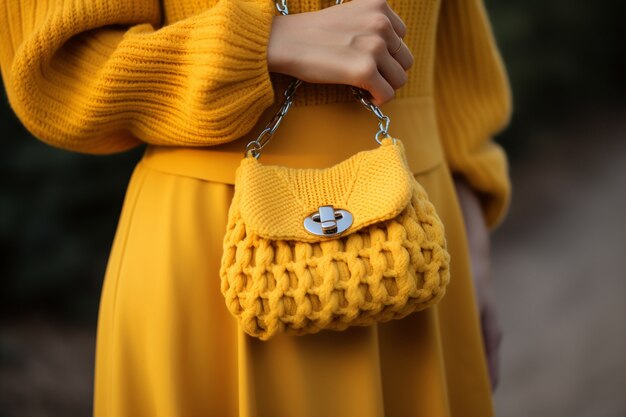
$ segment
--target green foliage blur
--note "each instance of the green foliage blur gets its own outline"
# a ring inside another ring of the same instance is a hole
[[[64,320],[93,322],[97,313],[99,293],[106,264],[125,190],[134,164],[141,157],[141,149],[110,156],[96,156],[74,153],[51,147],[35,139],[21,124],[9,107],[4,90],[1,90],[0,122],[3,151],[0,155],[0,177],[2,181],[0,200],[0,261],[2,278],[0,282],[0,315],[41,313],[61,315]]]
[[[34,311],[61,316],[66,320],[93,323],[96,317],[100,289],[126,186],[135,163],[141,158],[142,148],[113,156],[88,156],[52,148],[34,139],[21,125],[9,107],[5,95],[0,97],[0,123],[3,151],[0,155],[0,173],[2,180],[0,199],[0,315],[30,314]],[[488,0],[486,4],[511,81],[514,97],[514,115],[510,127],[497,138],[505,146],[513,162],[533,147],[535,132],[564,125],[575,116],[624,107],[625,69],[624,2],[615,0],[598,3],[566,0],[499,0]]]
[[[626,3],[618,0],[595,2],[560,0],[545,1],[541,0],[485,0],[495,35],[511,81],[514,99],[514,112],[512,122],[499,139],[513,159],[522,156],[523,152],[532,149],[534,132],[563,125],[573,118],[613,109],[623,109],[626,89],[626,34],[625,29]]]

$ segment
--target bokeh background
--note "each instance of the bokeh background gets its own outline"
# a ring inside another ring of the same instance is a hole
[[[584,2],[579,0],[487,0],[487,6],[514,91],[514,116],[508,129],[496,138],[509,152],[514,190],[512,208],[506,221],[493,235],[493,279],[500,320],[504,329],[501,382],[495,396],[498,416],[595,417],[622,417],[626,415],[626,127],[625,2],[619,1]],[[38,142],[23,128],[10,109],[5,96],[0,95],[0,183],[0,417],[89,416],[91,412],[94,348],[99,292],[126,185],[141,149],[113,156],[88,156],[57,150]]]

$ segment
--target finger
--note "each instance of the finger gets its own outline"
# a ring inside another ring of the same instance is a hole
[[[498,353],[492,356],[490,360],[491,361],[490,368],[492,369],[491,380],[491,385],[492,391],[495,391],[499,384],[500,376],[500,355],[498,350]]]
[[[498,385],[500,377],[500,351],[499,344],[491,346],[491,352],[489,356],[489,360],[490,378],[492,391],[495,391]]]
[[[395,52],[394,53],[395,49],[389,51],[394,54],[390,55],[401,65],[404,70],[408,70],[414,63],[414,59],[412,54],[407,45],[403,41],[400,49]],[[395,47],[397,49],[397,42]],[[399,37],[398,40],[399,42]]]
[[[413,57],[407,45],[402,41],[402,37],[396,33],[389,18],[379,14],[378,18],[371,22],[371,27],[372,31],[382,38],[385,42],[387,51],[394,56],[403,67],[404,69],[408,69],[413,63]]]
[[[487,358],[492,389],[493,390],[497,386],[499,378],[499,364],[500,348],[502,337],[502,333],[498,324],[493,307],[489,302],[487,304],[481,315],[481,322],[483,333],[484,342]]]
[[[386,15],[380,14],[375,18],[368,22],[369,28],[370,31],[377,36],[381,37],[385,43],[388,51],[396,55],[402,49],[408,49],[402,40],[402,37],[397,34],[390,19]]]
[[[406,36],[407,30],[406,24],[404,22],[392,9],[386,1],[385,5],[383,10],[385,14],[389,19],[392,25],[394,30],[398,37],[403,38]]]
[[[405,85],[408,79],[408,75],[402,66],[394,59],[390,55],[386,55],[378,59],[377,63],[379,70],[383,76],[391,86],[395,91]]]
[[[394,89],[378,71],[378,70],[371,72],[364,82],[362,87],[369,92],[372,97],[371,102],[377,106],[380,106],[392,99],[395,95]]]

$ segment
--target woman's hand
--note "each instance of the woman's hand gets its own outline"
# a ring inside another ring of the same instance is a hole
[[[498,322],[492,290],[489,279],[490,271],[490,235],[483,215],[479,198],[463,178],[455,178],[455,186],[463,214],[468,240],[471,261],[483,339],[490,377],[492,390],[497,387],[499,375],[499,349],[502,337],[502,333]]]
[[[319,11],[276,16],[274,18],[267,51],[268,67],[269,71],[287,74],[310,83],[347,84],[369,91],[372,97],[372,103],[379,106],[395,97],[395,90],[403,86],[408,80],[406,71],[413,65],[413,56],[402,40],[407,30],[405,24],[389,6],[385,0],[353,0],[349,2],[324,8]]]

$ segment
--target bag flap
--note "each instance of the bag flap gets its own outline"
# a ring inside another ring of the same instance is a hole
[[[324,206],[347,210],[353,217],[353,223],[342,235],[350,234],[368,225],[395,217],[409,204],[412,193],[412,178],[407,166],[402,143],[397,138],[395,146],[391,139],[385,139],[380,146],[372,150],[362,151],[331,167],[322,169],[301,169],[271,165],[263,165],[253,157],[245,158],[238,169],[235,190],[240,195],[234,200],[239,202],[241,216],[250,231],[268,239],[282,239],[312,242],[328,239],[326,237],[313,235],[304,228],[304,219]]]

